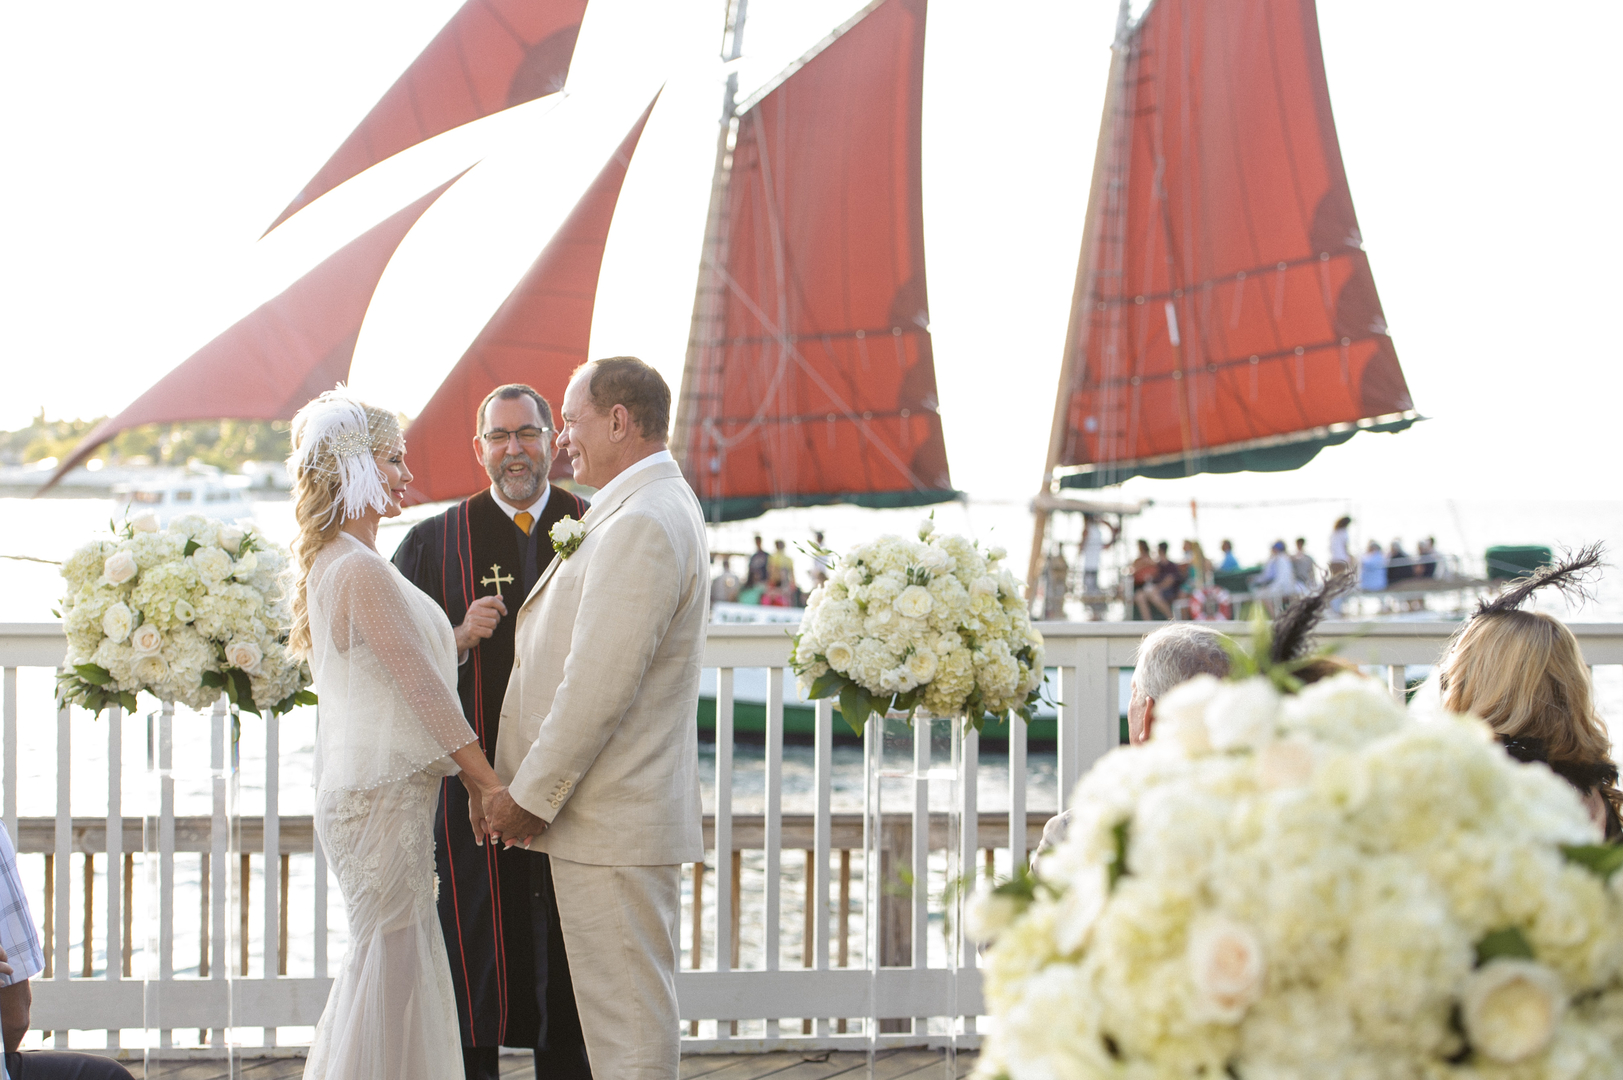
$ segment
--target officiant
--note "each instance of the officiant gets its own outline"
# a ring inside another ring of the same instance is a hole
[[[514,614],[555,555],[548,532],[563,517],[583,518],[587,502],[549,483],[555,428],[550,404],[530,386],[512,383],[495,388],[479,406],[473,448],[492,486],[413,527],[393,556],[399,570],[444,609],[454,628],[460,661],[458,689],[466,716],[488,758],[494,759],[502,704],[514,660]],[[556,906],[547,855],[518,848],[476,844],[468,816],[468,797],[460,783],[444,783],[435,821],[436,862],[440,882],[438,906],[455,986],[467,1080],[496,1080],[499,1046],[535,1048],[535,1076],[565,1080],[590,1077]]]

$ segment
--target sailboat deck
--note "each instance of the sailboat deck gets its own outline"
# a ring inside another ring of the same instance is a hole
[[[824,1080],[864,1076],[867,1056],[859,1052],[825,1052],[742,1055],[699,1055],[683,1057],[680,1076],[684,1080],[756,1080],[769,1077],[775,1080]],[[942,1075],[943,1051],[923,1049],[902,1049],[883,1052],[874,1075],[885,1080],[936,1078]],[[241,1060],[236,1075],[244,1080],[290,1080],[303,1075],[304,1058],[288,1057]],[[154,1080],[226,1080],[231,1074],[225,1061],[207,1060],[166,1066],[161,1072],[154,1068]],[[502,1058],[501,1077],[533,1077],[530,1056],[515,1055]],[[975,1054],[958,1054],[956,1076],[965,1078],[975,1066]],[[135,1077],[144,1080],[143,1067],[137,1062],[129,1066]]]

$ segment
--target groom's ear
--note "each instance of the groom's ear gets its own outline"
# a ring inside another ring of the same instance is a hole
[[[620,442],[628,438],[631,432],[632,418],[625,404],[615,404],[609,412],[610,424],[609,435],[611,442]]]

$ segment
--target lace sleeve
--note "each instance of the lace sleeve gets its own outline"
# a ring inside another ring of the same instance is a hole
[[[455,689],[455,641],[444,615],[424,597],[421,605],[404,591],[412,587],[383,558],[357,547],[318,561],[311,576],[312,665],[321,699],[322,786],[365,789],[427,769],[445,774],[457,771],[445,756],[477,740],[465,719]]]

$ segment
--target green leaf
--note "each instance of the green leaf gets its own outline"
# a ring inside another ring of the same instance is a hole
[[[840,710],[849,727],[858,735],[862,734],[869,715],[873,711],[870,699],[865,690],[856,684],[848,682],[841,690],[839,696]]]
[[[318,696],[314,691],[307,689],[301,689],[291,696],[295,705],[300,706],[314,706],[318,704]]]
[[[107,669],[92,663],[75,664],[74,669],[80,677],[88,683],[98,686],[110,685],[114,681],[111,674]]]
[[[230,669],[230,677],[234,694],[229,689],[231,703],[237,706],[240,712],[250,712],[257,716],[261,715],[259,710],[254,701],[250,679],[247,673],[239,669]]]
[[[188,539],[183,550],[183,557],[189,557],[202,546],[194,539]]]
[[[1114,841],[1114,851],[1108,869],[1108,884],[1112,892],[1119,879],[1127,874],[1127,855],[1130,839],[1131,818],[1127,818],[1117,823],[1111,830]]]
[[[204,671],[201,676],[201,685],[208,687],[219,689],[225,689],[227,686],[227,678],[223,673],[215,671]]]
[[[1568,861],[1586,868],[1605,881],[1609,881],[1612,875],[1623,868],[1623,845],[1563,845],[1561,850]]]
[[[1493,959],[1502,957],[1525,959],[1533,959],[1535,955],[1532,947],[1518,927],[1510,926],[1491,932],[1482,938],[1476,945],[1476,962],[1479,967]]]
[[[850,681],[847,677],[837,672],[830,670],[817,678],[813,683],[809,695],[809,699],[816,700],[834,696],[840,692],[841,688]]]
[[[135,692],[125,691],[121,691],[118,695],[117,700],[123,707],[127,713],[133,714],[137,709],[137,698]]]

